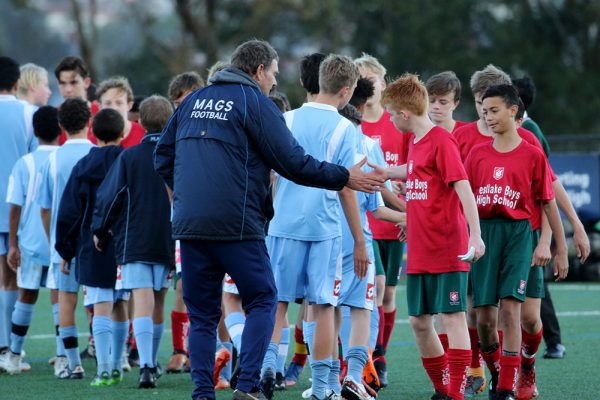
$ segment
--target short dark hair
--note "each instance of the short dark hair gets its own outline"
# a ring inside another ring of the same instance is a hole
[[[171,81],[168,88],[168,97],[173,101],[179,98],[187,91],[194,91],[201,88],[205,86],[205,84],[202,78],[198,73],[194,71],[185,72],[174,77]]]
[[[357,82],[357,85],[349,102],[351,104],[355,107],[359,107],[365,104],[369,98],[373,95],[374,91],[374,86],[372,81],[366,78],[360,77]]]
[[[291,106],[289,100],[285,94],[281,92],[277,91],[272,91],[269,95],[269,97],[275,104],[280,110],[283,113],[291,110]]]
[[[519,107],[519,98],[518,93],[515,87],[511,85],[504,84],[498,85],[490,86],[484,93],[482,97],[482,101],[487,98],[494,97],[498,97],[502,98],[507,107],[515,106]]]
[[[132,108],[128,111],[131,113],[139,113],[139,107],[142,101],[146,99],[146,96],[144,95],[135,95],[134,98]]]
[[[169,100],[162,96],[158,95],[152,95],[144,100],[140,105],[140,120],[141,124],[148,133],[157,133],[163,130],[174,111],[173,106]]]
[[[92,126],[94,136],[104,142],[112,142],[119,138],[124,130],[124,122],[123,118],[119,112],[113,109],[102,109],[93,117]]]
[[[514,79],[512,81],[513,85],[517,88],[519,96],[523,102],[525,110],[528,110],[532,104],[535,98],[536,92],[536,88],[534,83],[532,79],[528,76],[523,76],[525,77]]]
[[[253,39],[239,45],[231,56],[231,65],[252,76],[257,72],[258,67],[262,64],[266,69],[270,68],[273,60],[278,60],[278,55],[274,48],[267,42],[262,40]]]
[[[454,102],[457,103],[461,100],[461,82],[453,71],[445,71],[431,76],[425,83],[429,96],[442,96],[452,92],[454,92]]]
[[[63,58],[56,67],[54,72],[56,79],[59,79],[60,72],[67,71],[75,71],[83,78],[89,77],[89,70],[85,62],[81,58],[74,56],[68,56]]]
[[[67,100],[59,107],[58,119],[61,126],[70,134],[75,133],[87,127],[91,117],[91,112],[86,101],[80,98],[72,98]]]
[[[321,63],[326,57],[326,55],[319,53],[313,53],[302,58],[300,65],[300,76],[302,84],[305,90],[310,94],[317,94],[320,92],[319,81],[319,68]]]
[[[13,59],[8,57],[2,56],[0,59],[0,90],[9,91],[13,89],[15,85],[18,81],[20,77],[20,68],[18,63]]]
[[[58,109],[52,106],[47,105],[39,108],[33,115],[32,122],[35,136],[46,142],[53,142],[61,133],[61,129],[58,120]]]

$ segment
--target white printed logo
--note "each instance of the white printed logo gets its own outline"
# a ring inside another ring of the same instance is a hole
[[[412,174],[413,170],[413,160],[410,160],[409,162],[408,169],[408,173],[411,174]]]
[[[504,167],[496,167],[495,166],[493,175],[494,179],[499,180],[503,177],[504,173]]]

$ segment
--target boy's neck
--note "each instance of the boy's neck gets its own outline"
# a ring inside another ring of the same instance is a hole
[[[38,141],[39,145],[53,146],[57,146],[58,144],[58,138],[52,141],[46,141],[38,137]]]
[[[106,142],[99,139],[97,139],[97,144],[99,148],[110,146],[118,146],[120,143],[121,138],[115,140]]]
[[[10,89],[12,90],[0,90],[0,95],[16,95],[16,90],[14,89]]]
[[[339,110],[340,101],[340,97],[336,94],[332,94],[320,92],[320,93],[316,95],[313,101],[314,102],[316,103],[329,105],[334,107]]]
[[[435,127],[435,124],[431,121],[427,115],[420,116],[412,115],[411,118],[412,120],[410,126],[410,130],[415,136],[416,142],[423,138],[431,129]]]
[[[123,138],[127,137],[130,133],[132,128],[132,123],[130,120],[126,119],[124,121],[124,134]]]
[[[501,153],[505,153],[513,150],[521,144],[522,140],[517,131],[516,126],[513,126],[512,128],[504,132],[496,134],[494,137],[493,144],[494,149]]]
[[[378,103],[373,104],[365,104],[362,120],[369,123],[374,123],[379,121],[383,115],[384,109],[382,105]]]
[[[307,102],[315,102],[318,95],[318,93],[316,94],[307,93],[307,98],[306,96]]]
[[[454,129],[456,122],[454,119],[450,118],[446,120],[439,123],[440,124],[435,124],[445,129],[449,132],[452,132]]]
[[[490,131],[484,119],[480,118],[477,122],[477,126],[479,131],[482,135],[491,137],[495,135],[494,134],[491,130]]]
[[[83,129],[82,130],[71,133],[67,132],[67,138],[70,139],[87,139],[88,128],[87,127]]]

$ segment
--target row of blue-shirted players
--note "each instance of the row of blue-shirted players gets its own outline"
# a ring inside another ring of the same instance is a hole
[[[33,127],[39,145],[30,137],[28,150],[34,150],[14,162],[7,192],[7,203],[20,206],[16,219],[11,212],[11,222],[18,225],[19,245],[21,249],[17,278],[19,288],[35,292],[43,285],[58,291],[58,303],[53,305],[53,312],[59,332],[55,370],[57,377],[65,379],[82,378],[84,374],[79,355],[75,311],[80,284],[84,285],[85,305],[94,307],[93,330],[95,339],[98,370],[93,386],[120,382],[122,378],[122,356],[129,325],[126,309],[130,289],[136,304],[133,319],[133,326],[141,362],[140,386],[152,385],[156,366],[156,356],[163,330],[162,313],[153,313],[155,304],[162,303],[167,285],[167,275],[174,266],[174,245],[170,233],[170,203],[164,184],[154,171],[152,157],[155,144],[162,129],[173,112],[172,104],[161,96],[151,96],[141,105],[142,123],[147,132],[141,144],[125,151],[118,145],[124,131],[124,120],[118,112],[108,109],[98,112],[93,120],[93,131],[99,143],[97,147],[87,139],[91,113],[87,102],[78,98],[65,101],[58,112],[54,107],[43,106],[32,115]],[[34,305],[17,300],[12,315],[9,351],[0,354],[0,369],[14,374],[22,370],[21,353],[25,336],[32,319]],[[18,79],[18,64],[2,59],[2,68],[13,72],[13,87]],[[62,126],[69,138],[62,147],[56,147]],[[117,273],[117,264],[127,266]],[[14,107],[22,107],[22,102],[17,102]]]

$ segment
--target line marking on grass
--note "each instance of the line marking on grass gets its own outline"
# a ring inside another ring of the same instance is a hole
[[[567,284],[559,284],[551,286],[551,291],[600,291],[600,285],[587,285]]]
[[[589,310],[587,311],[566,311],[558,312],[555,314],[559,317],[583,317],[596,316],[600,316],[600,310]],[[409,324],[409,320],[407,319],[396,319],[395,323],[400,325]]]

